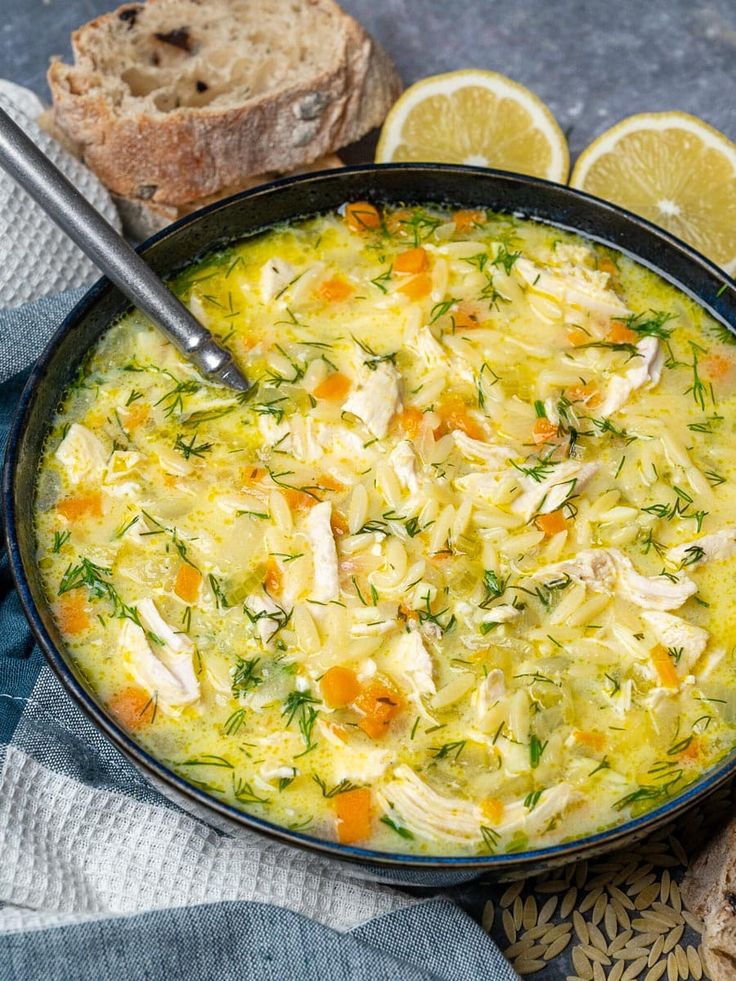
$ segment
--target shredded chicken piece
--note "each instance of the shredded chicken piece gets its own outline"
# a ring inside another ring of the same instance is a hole
[[[262,266],[260,277],[260,289],[261,297],[264,302],[271,302],[280,292],[286,288],[293,279],[296,273],[295,268],[287,261],[279,257],[273,257]]]
[[[402,440],[395,447],[388,459],[401,485],[411,493],[415,493],[418,488],[416,457],[412,444],[407,440]]]
[[[455,444],[460,453],[469,460],[482,460],[494,469],[500,469],[514,454],[512,450],[505,446],[500,446],[470,437],[461,430],[452,430],[452,436]]]
[[[143,625],[149,633],[150,637],[156,639],[153,643],[157,655],[179,682],[184,690],[188,702],[196,700],[200,693],[199,681],[194,671],[193,661],[194,645],[186,634],[174,631],[160,615],[153,601],[146,597],[137,604],[138,614]],[[160,645],[155,641],[161,641]]]
[[[552,297],[562,304],[574,306],[607,317],[626,317],[630,312],[624,302],[608,287],[609,277],[607,273],[594,270],[582,265],[567,265],[554,269],[545,268],[525,258],[519,258],[514,265],[514,269],[529,288],[536,292]]]
[[[516,618],[521,615],[521,610],[511,604],[501,604],[490,608],[484,612],[481,618],[481,623],[506,623]]]
[[[331,524],[332,504],[328,501],[323,501],[313,507],[308,514],[306,521],[306,530],[312,551],[313,567],[313,598],[320,602],[328,602],[339,598],[339,570],[337,553]]]
[[[447,353],[435,336],[429,326],[424,326],[419,328],[409,342],[409,346],[418,354],[428,368],[439,368],[447,363]]]
[[[723,529],[669,549],[667,553],[667,559],[672,563],[689,567],[708,561],[721,561],[731,557],[736,553],[736,528],[731,527]]]
[[[343,405],[343,410],[360,419],[375,437],[380,439],[386,436],[391,420],[400,407],[399,390],[399,374],[393,365],[387,362],[380,362],[372,371],[364,367],[359,386],[352,391]]]
[[[505,675],[500,669],[493,669],[479,684],[473,696],[473,700],[479,721],[483,720],[486,714],[499,700],[506,692]]]
[[[535,578],[550,580],[566,574],[597,592],[617,593],[638,606],[652,610],[666,610],[678,608],[697,590],[697,585],[687,577],[681,574],[672,579],[664,576],[648,577],[637,572],[629,558],[620,549],[585,549],[571,559],[542,568],[535,573]]]
[[[661,611],[646,610],[641,613],[641,618],[650,628],[656,639],[661,645],[678,653],[676,668],[681,676],[688,674],[703,653],[708,643],[709,633],[704,629],[692,624],[680,617]]]
[[[433,666],[431,658],[426,649],[418,631],[411,631],[401,635],[397,638],[392,647],[390,655],[392,664],[396,665],[396,671],[402,679],[406,681],[414,693],[418,695],[435,693],[436,687],[433,678]]]
[[[66,435],[57,448],[55,455],[58,461],[63,465],[70,480],[74,485],[84,480],[95,482],[100,481],[105,467],[107,454],[101,440],[84,426],[74,422],[70,427]]]
[[[522,515],[527,522],[535,513],[549,513],[560,508],[568,498],[578,494],[597,472],[599,466],[593,463],[581,464],[574,461],[565,461],[554,468],[553,472],[545,479],[537,481],[530,477],[524,477],[518,481],[524,491],[513,501],[512,510],[516,513]]]
[[[653,387],[659,382],[664,361],[664,355],[657,338],[646,336],[636,346],[639,355],[634,365],[622,376],[614,376],[609,383],[601,405],[597,408],[597,414],[604,419],[624,406],[634,391],[646,385]]]
[[[379,802],[387,813],[395,812],[403,824],[417,836],[431,840],[459,843],[479,842],[483,840],[482,826],[487,826],[488,822],[479,806],[463,799],[442,796],[432,789],[409,767],[403,764],[395,768],[393,778],[377,795]],[[582,799],[582,795],[566,783],[560,783],[543,791],[531,812],[523,799],[505,805],[501,819],[495,823],[493,830],[500,834],[511,835],[520,831],[531,833],[547,826],[554,817]]]
[[[122,658],[127,664],[136,681],[155,698],[157,707],[165,712],[175,712],[180,708],[199,699],[199,684],[194,677],[194,684],[186,684],[173,670],[176,660],[171,664],[164,663],[163,652],[161,658],[155,654],[143,628],[129,619],[124,619],[119,634],[119,648]],[[186,671],[181,671],[182,676],[186,678]]]

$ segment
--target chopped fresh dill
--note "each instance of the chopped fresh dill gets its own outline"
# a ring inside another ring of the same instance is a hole
[[[342,794],[356,789],[360,786],[345,778],[329,789],[327,784],[320,776],[313,774],[312,779],[320,788],[323,798],[330,799]]]
[[[241,708],[233,712],[225,722],[223,728],[226,735],[233,735],[237,733],[241,727],[245,719],[246,713],[245,709]]]
[[[232,692],[234,697],[237,698],[247,693],[260,685],[264,680],[262,676],[258,674],[258,669],[261,659],[257,657],[246,659],[236,657],[236,665],[232,674]]]
[[[266,803],[266,798],[257,795],[253,789],[252,785],[246,780],[242,778],[237,778],[233,773],[233,795],[235,799],[242,803]]]
[[[182,454],[185,460],[189,460],[193,456],[201,458],[212,449],[214,444],[210,442],[206,442],[198,444],[196,442],[197,435],[195,431],[192,435],[188,443],[184,441],[183,434],[177,434],[174,449]]]
[[[455,304],[459,302],[458,298],[451,297],[446,300],[436,303],[432,308],[430,312],[429,324],[431,325],[448,313]]]
[[[59,553],[64,545],[71,537],[71,531],[55,531],[54,534],[53,545],[51,551],[55,554]]]
[[[320,703],[318,699],[314,698],[308,690],[303,692],[294,689],[287,697],[283,704],[282,716],[287,718],[286,725],[289,726],[296,716],[298,722],[298,726],[307,751],[313,749],[312,736],[313,730],[318,717],[318,710],[313,707]]]
[[[524,805],[528,811],[532,811],[536,806],[544,791],[544,789],[538,789],[527,794],[524,800]]]
[[[663,340],[669,339],[675,328],[665,326],[670,320],[674,319],[675,315],[667,312],[650,310],[646,313],[634,314],[624,318],[613,318],[622,323],[629,329],[642,336],[653,336]]]
[[[510,252],[506,244],[502,242],[496,255],[492,261],[492,265],[503,268],[507,276],[510,275],[514,265],[519,257],[521,256],[521,252]]]
[[[457,762],[465,747],[467,740],[460,740],[451,742],[436,747],[431,747],[433,758],[438,760],[450,758]]]
[[[293,611],[289,611],[275,603],[273,609],[262,609],[258,611],[252,610],[245,601],[243,605],[243,612],[253,626],[262,621],[270,621],[273,625],[273,629],[266,639],[266,642],[270,642],[279,632],[285,628],[290,621]]]
[[[207,577],[213,595],[215,599],[217,609],[225,609],[229,608],[230,604],[225,594],[219,581],[215,575],[211,573]]]
[[[548,744],[548,740],[541,742],[535,734],[532,734],[530,740],[529,747],[531,769],[536,769],[539,765],[542,756]]]
[[[192,758],[179,763],[180,766],[206,766],[219,767],[234,770],[233,764],[228,760],[222,756],[210,754],[202,754],[201,756]]]
[[[386,825],[402,838],[408,840],[414,840],[414,835],[410,830],[400,825],[387,815],[383,815],[380,819],[381,823]]]
[[[368,356],[363,363],[369,370],[374,371],[377,369],[379,364],[386,362],[395,363],[397,352],[383,354],[379,354],[366,342],[351,334],[352,340],[356,343],[363,353]]]

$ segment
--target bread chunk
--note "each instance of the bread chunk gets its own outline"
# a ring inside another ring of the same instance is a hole
[[[682,894],[687,907],[704,921],[703,946],[705,966],[712,981],[731,981],[736,975],[736,821],[732,821],[707,847],[688,870],[682,885]]]
[[[302,167],[356,140],[381,122],[402,88],[396,69],[382,48],[332,0],[152,0],[123,6],[84,25],[73,34],[74,65],[54,61],[48,71],[56,126],[78,147],[82,159],[117,197],[177,208],[243,185],[245,179],[271,172],[286,173]]]
[[[176,221],[204,207],[230,196],[283,177],[339,168],[343,166],[342,160],[335,153],[318,158],[311,163],[295,169],[287,174],[274,171],[245,178],[236,185],[224,188],[216,194],[181,205],[169,205],[152,201],[112,195],[125,231],[131,238],[142,241]]]

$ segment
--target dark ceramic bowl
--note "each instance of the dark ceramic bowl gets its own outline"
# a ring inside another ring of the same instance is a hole
[[[95,700],[66,650],[46,600],[36,565],[31,502],[44,439],[65,387],[71,381],[84,355],[111,323],[128,308],[128,302],[105,278],[95,285],[65,320],[42,355],[25,388],[8,444],[3,487],[9,555],[16,586],[32,629],[54,672],[87,715],[163,792],[210,823],[236,833],[260,833],[353,865],[352,871],[393,882],[432,886],[452,884],[478,877],[518,877],[630,844],[697,803],[727,780],[736,768],[736,750],[668,803],[615,828],[552,847],[506,855],[461,858],[406,855],[344,846],[280,827],[264,819],[241,812],[193,786],[141,749]],[[629,255],[696,299],[716,319],[736,333],[736,284],[700,254],[644,220],[574,190],[535,179],[482,169],[425,164],[354,167],[279,181],[216,204],[172,226],[143,245],[140,249],[156,272],[167,277],[206,252],[283,221],[334,209],[347,200],[366,199],[379,203],[450,203],[467,208],[484,207],[521,216],[577,232]]]

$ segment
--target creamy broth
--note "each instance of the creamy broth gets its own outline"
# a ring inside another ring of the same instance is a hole
[[[153,756],[215,797],[291,829],[377,849],[424,854],[484,854],[548,845],[611,827],[674,796],[734,746],[733,652],[736,490],[732,443],[736,420],[736,359],[731,337],[692,300],[624,256],[539,223],[488,213],[430,207],[381,210],[357,202],[338,213],[275,228],[202,260],[178,277],[174,288],[258,385],[246,399],[207,383],[137,311],[125,316],[104,334],[65,396],[44,450],[35,505],[39,565],[65,643],[101,703]]]

